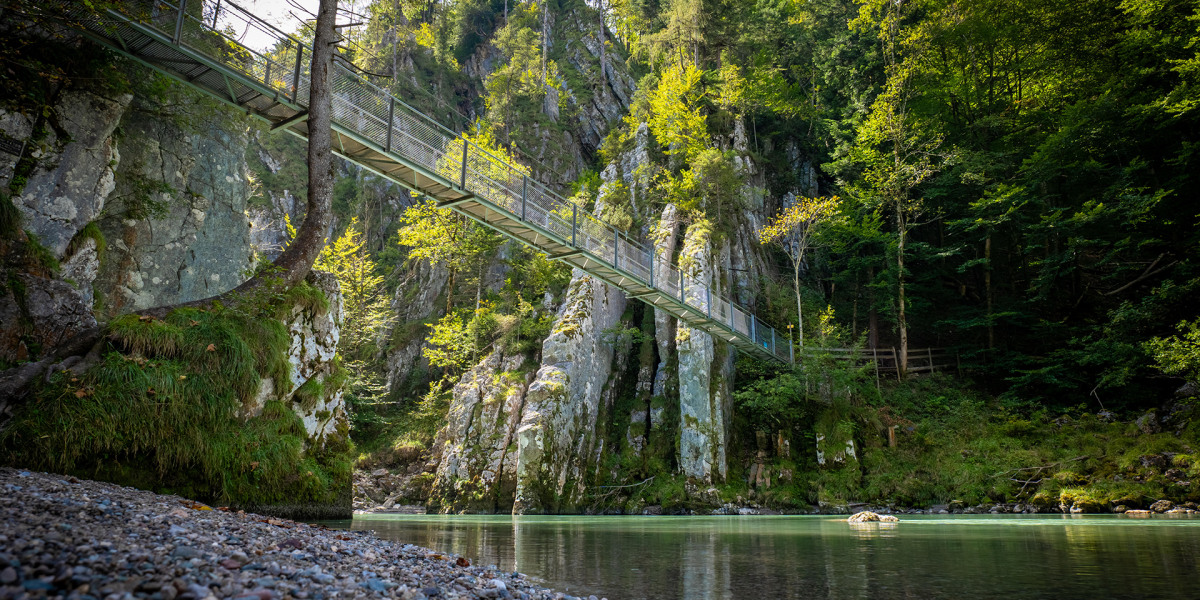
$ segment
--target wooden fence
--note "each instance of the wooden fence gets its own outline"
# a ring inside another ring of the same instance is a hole
[[[804,354],[813,353],[825,353],[831,356],[835,361],[851,363],[857,365],[872,365],[878,379],[883,374],[894,374],[899,378],[899,351],[895,348],[860,348],[818,348],[816,349],[805,349]],[[960,366],[957,353],[943,348],[908,349],[906,369],[908,374],[931,373],[937,371],[958,370]]]

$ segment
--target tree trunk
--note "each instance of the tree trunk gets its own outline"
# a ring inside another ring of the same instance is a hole
[[[332,167],[332,60],[336,38],[334,29],[338,0],[320,0],[317,17],[310,79],[308,164],[308,194],[305,220],[292,243],[272,264],[283,272],[278,275],[286,286],[296,285],[307,276],[324,246],[331,219],[331,203],[333,182]],[[262,278],[257,276],[237,288],[255,288],[262,286]]]
[[[906,319],[905,258],[906,226],[904,220],[903,207],[902,203],[897,202],[897,214],[898,244],[897,253],[898,313],[899,355],[897,359],[898,376],[902,379],[906,378],[907,372],[908,338]]]
[[[607,75],[607,71],[606,34],[605,14],[606,10],[604,0],[600,0],[599,5],[599,38],[601,51],[600,62],[600,81],[602,97],[607,98],[608,94]]]
[[[990,350],[994,349],[994,341],[995,343],[993,318],[994,302],[992,283],[992,269],[991,260],[992,238],[990,234],[986,237],[984,252],[985,257],[984,270],[985,292],[986,299],[988,348]]]
[[[404,14],[399,0],[394,0],[394,9],[396,13],[395,20],[393,23],[393,46],[392,50],[393,56],[393,66],[392,75],[394,80],[392,84],[395,84],[400,72],[398,55],[399,53],[399,45],[398,41],[399,35],[399,29],[401,25],[407,25],[407,19]]]
[[[868,297],[867,299],[869,308],[868,325],[868,347],[872,349],[877,349],[879,344],[879,333],[878,312],[876,307],[875,292],[873,285],[875,277],[875,268],[872,266],[868,268],[867,276],[868,278]]]
[[[548,12],[549,6],[549,2],[543,2],[543,9],[542,32],[542,45],[541,68],[543,85],[546,86],[547,68],[548,42],[550,33],[549,30],[549,16]],[[548,95],[548,86],[547,93]]]
[[[800,269],[801,263],[799,260],[794,263],[794,291],[796,296],[797,304],[798,321],[797,325],[798,333],[798,345],[803,347],[804,343],[802,300],[800,281]]]

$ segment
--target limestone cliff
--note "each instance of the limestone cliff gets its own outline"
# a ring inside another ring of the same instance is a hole
[[[517,485],[517,457],[516,436],[523,412],[526,391],[535,374],[530,369],[522,369],[525,356],[504,356],[498,351],[491,353],[463,376],[453,389],[453,399],[446,418],[447,422],[436,443],[441,450],[431,497],[442,501],[440,508],[446,512],[491,512],[511,510]]]
[[[517,433],[517,488],[513,512],[518,514],[571,511],[577,508],[583,499],[589,468],[593,467],[602,440],[597,433],[597,419],[603,390],[612,372],[613,347],[602,332],[616,325],[625,308],[626,299],[620,291],[581,272],[576,272],[552,331],[542,346],[542,365],[528,389]]]
[[[110,316],[143,309],[201,299],[222,293],[242,282],[252,264],[246,207],[251,188],[244,157],[247,144],[246,124],[233,119],[208,120],[191,126],[174,120],[197,116],[166,115],[137,101],[122,120],[123,135],[118,146],[121,158],[116,169],[116,185],[98,224],[109,244],[96,284],[102,300],[101,313]]]
[[[732,373],[723,359],[730,352],[722,342],[714,342],[710,334],[679,323],[677,331],[679,398],[681,420],[679,447],[681,473],[689,479],[704,484],[722,481],[726,475],[726,455],[727,407],[730,397],[729,383]],[[685,237],[680,263],[689,282],[684,291],[689,304],[706,308],[711,304],[715,280],[710,234],[707,223],[690,226]]]

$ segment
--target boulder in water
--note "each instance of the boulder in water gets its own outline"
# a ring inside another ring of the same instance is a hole
[[[875,522],[894,523],[900,521],[895,515],[882,515],[869,511],[863,511],[855,514],[847,519],[847,523],[860,523]]]

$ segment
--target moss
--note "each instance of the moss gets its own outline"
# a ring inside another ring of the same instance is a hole
[[[120,317],[109,326],[110,345],[100,364],[78,377],[57,373],[16,416],[0,438],[0,453],[5,463],[110,480],[165,492],[174,492],[214,503],[253,506],[307,503],[315,506],[347,501],[352,447],[338,439],[306,452],[306,432],[301,419],[278,400],[269,400],[258,417],[242,419],[242,406],[256,395],[262,376],[286,379],[288,339],[283,323],[227,310],[178,309],[162,320]]]
[[[326,398],[330,398],[338,392],[344,390],[350,379],[350,372],[343,366],[341,356],[335,356],[331,363],[330,372],[323,380],[325,388]]]

